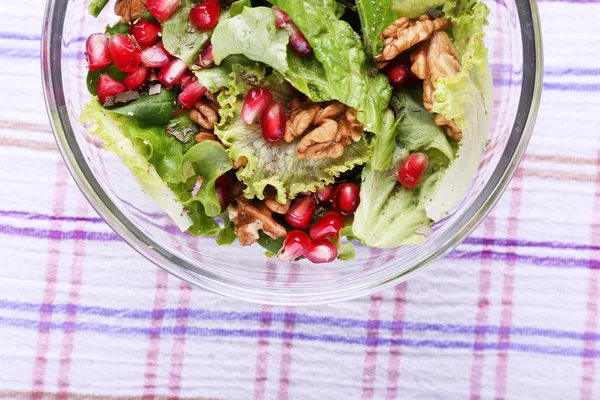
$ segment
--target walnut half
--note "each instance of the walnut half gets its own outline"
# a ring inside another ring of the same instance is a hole
[[[240,245],[247,246],[257,241],[259,237],[259,231],[261,230],[271,238],[276,239],[283,237],[287,234],[286,229],[273,219],[272,212],[264,203],[256,200],[252,201],[247,199],[242,194],[236,197],[236,206],[230,205],[228,209],[230,219],[234,222],[235,228],[235,232],[238,237]]]

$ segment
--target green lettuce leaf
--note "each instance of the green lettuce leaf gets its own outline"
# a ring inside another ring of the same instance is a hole
[[[384,111],[383,122],[383,129],[381,134],[373,137],[371,142],[372,152],[371,164],[374,169],[380,171],[386,171],[391,167],[393,153],[396,147],[397,147],[396,140],[397,127],[401,121],[401,119],[397,120],[392,110],[389,109]]]
[[[101,12],[105,7],[108,4],[109,0],[92,0],[89,5],[88,7],[88,11],[92,16],[97,18]]]
[[[363,36],[368,53],[372,57],[378,55],[383,49],[383,43],[380,39],[381,34],[385,28],[394,23],[397,17],[392,7],[393,0],[357,0],[356,3],[357,10],[359,14]]]
[[[232,169],[232,162],[227,153],[220,144],[213,142],[202,142],[193,146],[182,158],[183,168],[185,169],[188,163],[198,177],[202,177],[203,181],[197,194],[193,197],[186,201],[184,205],[188,207],[194,202],[198,201],[202,203],[207,216],[211,217],[215,217],[221,214],[221,206],[215,192],[215,183],[217,179],[228,171]]]
[[[358,111],[358,119],[365,124],[365,129],[379,135],[383,128],[382,115],[390,100],[391,90],[387,78],[382,74],[372,75],[374,69],[370,59],[366,55],[365,50],[360,37],[346,21],[339,20],[336,11],[339,6],[335,0],[271,0],[269,1],[287,13],[305,36],[313,48],[315,57],[322,65],[327,85],[316,89],[345,104],[354,108]],[[295,85],[293,77],[286,70],[281,72]],[[291,73],[296,72],[290,69]]]
[[[164,126],[170,121],[177,98],[177,93],[164,89],[156,95],[143,95],[138,99],[124,106],[109,109],[110,112],[131,117],[139,121],[147,124]]]
[[[241,13],[242,12],[244,7],[252,7],[251,2],[250,0],[238,0],[231,5],[230,10],[230,16],[233,17]]]
[[[223,59],[233,54],[242,54],[251,60],[263,62],[279,71],[285,72],[288,68],[287,59],[287,45],[289,41],[289,33],[279,30],[275,26],[275,13],[269,8],[264,7],[250,8],[245,7],[241,13],[225,21],[219,22],[214,31],[212,40],[215,63],[219,65]]]
[[[232,72],[232,66],[235,64],[248,66],[252,66],[256,64],[255,62],[242,55],[231,55],[224,59],[219,65],[199,70],[194,72],[195,76],[198,78],[199,82],[207,88],[209,92],[214,93],[218,92],[219,90],[228,86],[230,80],[230,76]]]
[[[162,24],[162,41],[165,48],[169,53],[185,62],[190,67],[196,63],[198,56],[207,44],[210,38],[210,32],[198,29],[189,19],[190,10],[197,4],[192,0],[182,0],[175,12]],[[227,18],[223,14],[220,19]]]
[[[492,84],[491,71],[484,42],[484,28],[489,10],[483,3],[471,1],[449,2],[444,5],[444,12],[452,21],[452,36],[463,68],[460,73],[452,77],[438,80],[435,85],[433,110],[449,118],[454,119],[463,133],[463,139],[460,141],[456,159],[441,178],[433,196],[427,206],[427,213],[435,221],[440,220],[455,206],[472,182],[482,157],[490,127],[492,107]]]
[[[139,126],[136,122],[109,112],[102,107],[98,102],[94,100],[86,105],[81,114],[81,120],[91,134],[99,137],[102,141],[106,150],[113,152],[119,157],[122,162],[132,173],[143,189],[173,220],[181,230],[186,230],[193,225],[192,219],[185,213],[183,207],[177,200],[176,196],[162,179],[156,169],[138,149],[129,137],[124,132],[140,131]]]
[[[415,18],[425,13],[428,9],[440,7],[446,3],[446,0],[393,0],[393,7],[398,17],[402,17]]]
[[[247,125],[239,118],[244,96],[252,86],[267,86],[275,98],[285,104],[292,98],[294,92],[277,72],[266,77],[264,68],[258,66],[251,68],[240,66],[234,66],[229,90],[219,96],[221,123],[214,131],[227,147],[231,159],[235,160],[244,155],[248,160],[247,166],[237,171],[238,178],[247,185],[245,192],[246,197],[263,199],[265,189],[269,184],[277,190],[277,200],[283,203],[287,197],[294,198],[299,192],[312,191],[334,181],[335,177],[365,162],[369,157],[369,146],[364,138],[360,141],[346,148],[343,156],[337,159],[322,159],[317,161],[299,160],[296,155],[297,140],[291,143],[280,142],[275,144],[264,141],[260,124]]]

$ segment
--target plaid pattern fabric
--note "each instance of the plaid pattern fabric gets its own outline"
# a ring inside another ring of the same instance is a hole
[[[27,0],[2,4],[0,36],[0,311],[0,398],[18,399],[282,399],[600,399],[600,340],[598,315],[600,260],[600,71],[599,0],[546,0],[539,4],[544,30],[546,61],[545,91],[534,138],[514,181],[492,213],[470,238],[448,257],[405,284],[373,296],[340,304],[296,309],[245,304],[194,289],[152,266],[121,241],[95,214],[72,181],[55,146],[46,117],[39,77],[39,34],[43,10],[43,0]]]

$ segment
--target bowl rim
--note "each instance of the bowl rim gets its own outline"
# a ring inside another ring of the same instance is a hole
[[[510,135],[520,131],[520,137],[517,143],[508,143],[504,153],[485,186],[462,216],[448,230],[448,239],[440,246],[427,252],[415,265],[401,272],[367,282],[358,282],[336,289],[295,293],[287,291],[256,289],[246,285],[236,285],[205,270],[200,273],[190,264],[164,249],[150,237],[135,226],[116,206],[103,189],[87,164],[76,162],[84,156],[77,145],[65,104],[64,92],[52,90],[62,85],[61,50],[65,12],[68,0],[49,0],[46,5],[41,44],[41,66],[44,96],[50,122],[59,150],[75,182],[88,201],[108,226],[130,246],[151,262],[173,275],[191,284],[218,294],[245,301],[263,304],[296,306],[322,304],[348,300],[372,294],[398,284],[422,271],[436,261],[448,254],[478,226],[500,198],[515,173],[529,142],[538,112],[542,89],[543,69],[542,40],[536,0],[515,0],[519,18],[523,50],[523,77],[517,114]]]

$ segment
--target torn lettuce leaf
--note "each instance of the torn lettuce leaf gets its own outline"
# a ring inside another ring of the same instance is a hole
[[[228,86],[230,80],[230,76],[232,72],[232,66],[236,64],[248,66],[252,66],[256,64],[255,62],[242,55],[232,55],[227,57],[217,66],[199,70],[194,72],[195,76],[197,77],[199,82],[207,88],[209,92],[214,93],[218,92],[219,90]]]
[[[189,19],[190,10],[197,4],[192,0],[182,0],[180,4],[173,14],[162,24],[162,40],[164,47],[169,53],[185,62],[190,67],[195,64],[200,53],[207,44],[210,38],[210,32],[197,28]],[[221,19],[226,19],[227,15],[221,15]]]
[[[402,17],[415,18],[425,13],[428,9],[440,7],[446,3],[446,0],[392,0],[394,9],[398,17]]]
[[[265,190],[268,185],[273,186],[277,191],[277,201],[283,203],[288,197],[292,198],[302,191],[312,191],[334,181],[335,177],[367,161],[369,157],[369,146],[364,138],[346,148],[343,156],[337,159],[323,159],[315,161],[299,160],[296,155],[297,141],[291,142],[268,143],[264,140],[260,124],[246,125],[240,118],[243,96],[254,86],[265,86],[272,92],[276,100],[285,104],[293,97],[294,91],[277,72],[265,77],[265,68],[258,66],[251,68],[236,65],[229,85],[230,89],[219,96],[221,121],[214,131],[226,146],[231,159],[236,160],[244,155],[248,160],[248,164],[237,172],[238,178],[248,186],[244,193],[246,197],[263,199]]]
[[[126,105],[109,109],[110,112],[130,117],[147,124],[165,126],[171,118],[175,104],[177,99],[177,95],[175,91],[167,90],[163,88],[160,93],[153,95],[144,94],[138,99]]]
[[[392,6],[394,0],[357,0],[356,5],[359,15],[364,39],[368,54],[373,57],[381,53],[383,49],[383,41],[379,39],[383,30],[396,21],[397,16]]]
[[[472,182],[482,157],[490,127],[492,107],[492,78],[484,40],[485,34],[483,28],[487,23],[488,8],[481,2],[462,2],[451,2],[444,5],[444,12],[452,21],[452,32],[455,46],[462,65],[462,71],[453,77],[438,80],[435,85],[433,111],[455,120],[458,126],[463,131],[463,137],[460,141],[456,159],[440,179],[434,195],[427,205],[427,213],[434,221],[438,221],[448,214],[468,189]]]
[[[289,35],[286,31],[278,30],[275,25],[275,13],[269,8],[263,7],[251,8],[245,7],[240,14],[219,23],[215,28],[212,40],[214,61],[218,65],[228,56],[235,54],[242,54],[251,60],[262,62],[283,73],[288,70],[287,57],[287,45],[289,41]]]
[[[193,221],[184,211],[183,207],[177,200],[176,196],[159,174],[156,169],[138,149],[134,143],[125,133],[139,130],[137,123],[125,117],[112,114],[101,106],[97,101],[93,100],[85,106],[81,114],[81,121],[92,135],[99,137],[103,142],[105,149],[116,154],[124,165],[129,169],[142,188],[173,220],[183,232],[193,225]]]
[[[88,11],[93,17],[97,18],[102,11],[105,7],[108,4],[109,0],[92,0],[89,5],[88,7]]]
[[[243,10],[244,7],[252,7],[251,2],[250,0],[238,0],[231,4],[230,11],[230,16],[233,17],[240,14]]]

